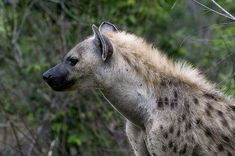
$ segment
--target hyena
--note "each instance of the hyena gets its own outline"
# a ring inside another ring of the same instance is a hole
[[[123,31],[119,31],[113,24],[104,21],[98,28],[94,25],[91,26],[94,34],[78,44],[70,51],[66,54],[61,63],[50,69],[43,74],[43,79],[48,83],[50,87],[56,91],[60,91],[87,88],[93,88],[100,89],[103,94],[108,101],[126,120],[126,132],[131,145],[136,156],[175,156],[179,155],[208,156],[235,156],[235,104],[234,100],[216,89],[215,85],[209,82],[198,70],[183,62],[172,61],[165,55],[151,45],[146,43],[143,39]]]

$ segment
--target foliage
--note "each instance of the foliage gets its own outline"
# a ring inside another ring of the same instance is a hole
[[[97,91],[80,91],[65,93],[55,93],[43,82],[41,76],[44,71],[59,61],[61,57],[86,36],[91,34],[91,24],[99,24],[103,21],[109,21],[116,24],[120,28],[141,36],[161,49],[171,57],[187,60],[199,68],[213,81],[218,83],[218,87],[230,95],[235,95],[235,84],[233,76],[235,72],[235,31],[234,22],[207,11],[192,1],[166,0],[141,1],[131,0],[124,1],[106,0],[90,1],[86,0],[82,1],[72,0],[68,1],[58,0],[5,0],[0,2],[0,90],[0,155],[7,155],[64,155],[101,156],[110,155],[128,155],[130,149],[124,131],[124,122],[122,117],[110,107]],[[231,0],[221,0],[217,2],[235,15],[235,3]],[[205,4],[209,6],[213,6],[208,0]]]

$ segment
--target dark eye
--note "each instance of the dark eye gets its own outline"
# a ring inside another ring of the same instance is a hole
[[[75,66],[77,64],[78,60],[78,58],[70,58],[69,57],[68,62],[71,66]]]

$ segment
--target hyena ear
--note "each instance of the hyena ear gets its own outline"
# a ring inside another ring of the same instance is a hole
[[[111,41],[109,41],[109,39],[96,27],[93,23],[92,28],[93,31],[95,36],[95,40],[98,42],[101,49],[101,54],[103,62],[104,61],[108,60],[112,55],[113,53],[113,47]]]
[[[102,22],[102,23],[99,27],[100,32],[103,34],[104,34],[111,31],[113,32],[118,31],[118,30],[115,25],[109,22]]]

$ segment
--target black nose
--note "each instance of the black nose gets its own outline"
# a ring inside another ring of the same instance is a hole
[[[43,78],[45,81],[49,80],[52,75],[48,72],[44,72],[43,74]]]

